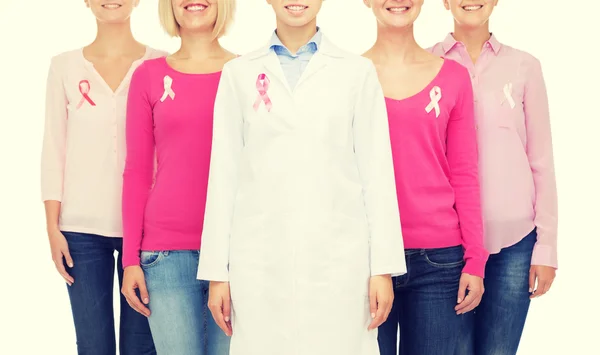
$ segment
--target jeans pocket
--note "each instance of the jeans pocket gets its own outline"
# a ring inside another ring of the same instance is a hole
[[[160,251],[142,251],[140,255],[140,264],[142,268],[148,268],[154,266],[160,262],[164,257],[164,252]]]
[[[427,249],[424,254],[424,258],[428,264],[434,267],[443,268],[452,268],[462,266],[464,265],[464,252],[462,246],[458,246],[454,247],[444,248],[431,249]]]

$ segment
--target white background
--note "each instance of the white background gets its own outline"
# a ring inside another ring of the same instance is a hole
[[[600,233],[597,227],[600,219],[600,104],[598,44],[600,3],[594,0],[567,1],[547,0],[501,0],[491,20],[491,28],[501,42],[530,52],[541,60],[548,88],[551,108],[559,195],[559,269],[556,281],[550,293],[532,304],[518,355],[565,354],[599,354],[598,262],[600,243]],[[0,352],[4,354],[76,354],[74,332],[66,288],[51,263],[45,228],[43,206],[40,200],[39,174],[46,76],[51,55],[89,44],[95,37],[95,20],[83,0],[0,0],[0,106],[1,110],[0,147],[1,166],[0,175],[0,236],[4,245],[0,265],[2,271]],[[325,0],[318,23],[329,37],[341,47],[361,54],[375,39],[375,23],[371,12],[358,0]],[[239,0],[235,26],[222,42],[230,50],[242,54],[266,43],[274,26],[274,16],[264,0]],[[164,35],[158,23],[157,0],[143,0],[133,16],[132,25],[137,39],[156,48],[175,51],[179,42]],[[427,0],[416,26],[416,36],[420,44],[427,47],[443,39],[452,27],[452,16],[443,8],[442,0]]]

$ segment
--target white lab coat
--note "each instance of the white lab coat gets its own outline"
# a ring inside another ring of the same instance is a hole
[[[406,269],[396,193],[385,102],[373,63],[363,57],[340,50],[324,37],[321,44],[294,89],[290,89],[277,57],[268,46],[227,63],[224,67],[215,103],[213,143],[206,211],[198,274],[198,279],[230,282],[233,314],[232,323],[231,355],[378,355],[377,331],[367,331],[371,319],[369,307],[368,286],[370,276],[383,274],[404,275]],[[262,100],[256,111],[253,107],[258,97],[257,79],[262,73],[271,81],[267,92],[272,104],[270,111]]]

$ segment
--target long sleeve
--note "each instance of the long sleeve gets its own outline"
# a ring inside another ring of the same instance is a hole
[[[387,113],[384,96],[374,66],[369,63],[369,69],[364,82],[361,86],[356,104],[353,124],[354,148],[358,170],[362,181],[365,204],[370,233],[370,264],[372,276],[387,274],[398,276],[406,273],[406,267],[395,181]]]
[[[243,147],[243,118],[238,99],[232,84],[229,64],[226,64],[223,69],[215,100],[212,146],[204,223],[201,241],[201,251],[197,277],[202,280],[219,281],[229,281],[228,265],[230,236],[234,207],[238,184],[238,175],[239,163]]]
[[[49,71],[47,79],[45,119],[41,164],[41,186],[42,200],[45,201],[51,200],[62,201],[64,173],[66,154],[67,108],[68,101],[65,92],[62,81],[57,72],[55,60],[53,59]]]
[[[153,111],[149,96],[150,86],[149,74],[145,65],[143,64],[137,68],[132,77],[128,95],[126,118],[126,160],[123,178],[122,211],[123,219],[123,267],[134,265],[139,265],[140,260],[139,256],[142,242],[145,209],[148,197],[153,183],[155,148],[153,116]]]
[[[447,156],[450,173],[450,183],[455,193],[455,207],[457,211],[462,237],[462,242],[465,252],[464,257],[466,262],[463,272],[484,278],[485,267],[489,254],[484,247],[483,236],[483,219],[482,215],[478,166],[478,152],[476,126],[474,116],[473,88],[466,68],[460,82],[460,91],[457,102],[450,115],[447,130]]]
[[[524,106],[527,141],[526,150],[533,177],[535,189],[535,216],[534,223],[537,228],[537,239],[532,258],[532,265],[543,265],[557,268],[557,194],[549,113],[548,100],[544,79],[539,61],[535,58],[531,64],[531,68],[527,68],[528,78],[525,85],[524,98]]]

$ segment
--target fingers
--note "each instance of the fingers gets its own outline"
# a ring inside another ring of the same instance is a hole
[[[70,286],[74,283],[74,279],[66,270],[63,260],[63,255],[61,251],[60,253],[58,253],[53,257],[53,261],[57,270],[61,276],[62,276],[66,283]]]
[[[458,300],[460,300],[459,304],[455,308],[457,315],[464,314],[469,312],[476,308],[480,303],[484,292],[481,280],[477,278],[462,277],[459,285]],[[464,296],[466,288],[468,292],[466,296]]]
[[[471,311],[476,308],[479,304],[481,300],[482,295],[477,293],[478,292],[472,292],[470,291],[461,304],[456,307],[457,313],[457,315],[459,315],[467,313]]]
[[[70,254],[70,252],[68,248],[62,251],[63,254],[67,265],[71,268],[75,267],[74,266],[74,263],[72,258]]]
[[[529,277],[529,293],[532,294],[535,288],[536,275],[535,268],[531,267],[533,268],[530,268]],[[530,298],[532,298],[531,296]]]
[[[538,278],[538,283],[536,288],[533,293],[530,297],[530,299],[537,298],[544,295],[550,288],[552,281],[546,279]]]
[[[372,330],[377,328],[386,321],[389,314],[391,310],[392,303],[389,297],[380,297],[376,296],[374,297],[370,297],[371,311],[373,308],[373,299],[376,306],[375,317],[374,315],[373,319],[368,328],[368,330]]]
[[[466,292],[468,284],[468,281],[461,277],[459,285],[459,287],[457,299],[457,303],[460,304],[465,300]],[[457,310],[459,306],[458,306],[454,308]]]
[[[230,336],[232,335],[231,320],[231,302],[228,296],[225,296],[223,300],[223,315],[224,321],[227,327],[228,331],[228,332],[225,333]]]
[[[144,305],[140,300],[135,291],[135,286],[125,286],[124,284],[122,292],[125,297],[128,304],[136,311],[144,316],[149,317],[150,315],[150,310],[146,307]],[[145,289],[145,283],[144,286]]]
[[[139,284],[139,287],[140,297],[144,305],[150,304],[149,303],[149,296],[145,282],[143,282]]]
[[[208,305],[214,320],[219,327],[226,335],[231,336],[231,330],[226,320],[225,322],[224,307],[224,299],[219,297],[218,301],[209,300],[209,305]]]

